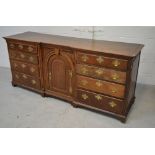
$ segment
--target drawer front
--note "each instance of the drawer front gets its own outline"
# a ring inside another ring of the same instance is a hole
[[[77,59],[78,63],[84,63],[93,65],[104,66],[110,68],[121,70],[127,70],[127,60],[120,59],[107,57],[96,55],[91,54],[87,54],[79,52],[77,55]]]
[[[18,43],[8,43],[8,48],[14,50],[28,52],[33,53],[37,53],[37,45],[26,44]]]
[[[39,74],[38,66],[31,64],[26,63],[18,61],[16,61],[12,60],[11,62],[11,66],[13,70],[19,72],[27,74],[33,76],[37,76],[38,78]]]
[[[123,109],[124,103],[123,105],[123,100],[120,100],[108,97],[105,96],[100,94],[94,93],[91,92],[78,89],[77,92],[77,98],[78,102],[79,102],[83,104],[87,105],[100,109],[108,111],[115,113],[121,114]]]
[[[13,72],[13,81],[18,84],[22,86],[25,86],[36,89],[40,89],[40,80],[39,79],[25,74],[17,72]]]
[[[101,68],[91,66],[79,64],[78,65],[77,63],[76,68],[77,73],[83,75],[92,77],[105,80],[109,81],[113,81],[115,82],[124,84],[126,81],[126,73],[124,72],[112,70],[111,69]]]
[[[38,64],[38,59],[37,55],[32,54],[23,52],[18,52],[10,50],[10,56],[13,60],[14,59],[27,62],[34,64]]]
[[[78,74],[77,79],[77,85],[78,87],[93,91],[102,93],[108,95],[120,98],[124,98],[125,86],[118,84],[108,82],[94,79],[82,76],[79,76]]]

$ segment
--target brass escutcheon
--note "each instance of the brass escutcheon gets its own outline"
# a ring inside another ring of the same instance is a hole
[[[120,61],[118,60],[114,60],[112,63],[114,67],[118,67],[120,65]]]
[[[23,45],[18,45],[19,49],[23,49]]]
[[[116,89],[112,89],[111,92],[113,93],[117,93],[117,90]]]
[[[34,80],[32,80],[32,84],[36,84],[36,81]]]
[[[115,73],[115,74],[112,75],[112,79],[114,80],[118,80],[119,79],[119,75]]]
[[[32,62],[33,62],[34,58],[32,56],[28,59]]]
[[[34,51],[33,50],[33,49],[30,45],[28,48],[29,53],[30,52]]]
[[[24,68],[27,66],[24,64],[22,64],[21,67]]]
[[[88,97],[86,94],[82,94],[82,98],[85,100],[89,98]]]
[[[81,82],[83,86],[84,84],[84,86],[88,84],[88,81],[87,80],[82,80]]]
[[[103,70],[101,69],[99,69],[95,71],[98,75],[102,75],[103,74]]]
[[[109,105],[113,108],[117,106],[117,105],[114,101],[110,101],[112,102],[109,102]]]
[[[35,71],[34,67],[31,67],[30,70],[32,73]]]
[[[102,96],[98,94],[94,96],[96,97],[95,98],[98,100],[102,100]]]
[[[83,55],[82,57],[82,61],[86,62],[89,58],[87,57],[89,56]]]
[[[100,87],[102,86],[102,83],[99,81],[97,81],[96,84],[99,88]]]
[[[81,69],[82,73],[85,74],[86,74],[88,70],[84,67],[82,68]]]
[[[100,55],[97,59],[96,57],[97,62],[100,64],[105,61],[104,60]]]
[[[24,73],[23,78],[26,79],[27,79],[27,77]]]

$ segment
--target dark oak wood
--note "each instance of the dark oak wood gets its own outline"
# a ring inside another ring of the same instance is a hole
[[[77,64],[76,66],[76,70],[78,74],[86,76],[95,78],[103,80],[111,81],[117,83],[125,84],[126,80],[126,72],[118,71],[111,69],[109,69],[101,67],[97,67],[86,65],[81,64]]]
[[[39,75],[39,70],[38,66],[31,64],[30,64],[26,62],[19,61],[15,60],[12,60],[10,61],[12,69],[13,70],[17,72],[21,72],[29,75],[38,77]]]
[[[14,71],[13,74],[13,80],[14,82],[20,84],[18,85],[26,86],[30,87],[31,89],[31,87],[35,89],[40,89],[40,80],[38,78],[30,76],[30,75],[25,74],[17,72]]]
[[[93,91],[102,93],[108,95],[120,98],[124,98],[125,88],[125,86],[123,85],[113,83],[101,80],[96,79],[83,76],[81,76],[77,75],[77,85],[80,89],[81,88]]]
[[[68,95],[72,95],[73,91],[72,84],[72,77],[73,75],[72,62],[71,60],[63,50],[55,48],[54,48],[49,52],[45,50],[44,53],[44,66],[46,66],[47,67],[44,74],[44,78],[46,83],[46,87],[45,90],[50,90],[64,94]]]
[[[38,56],[33,54],[23,52],[15,50],[14,52],[14,50],[10,50],[10,58],[14,60],[18,60],[24,62],[35,64],[38,64]]]
[[[110,97],[108,97],[98,93],[91,92],[78,89],[77,92],[77,100],[82,103],[88,105],[92,107],[95,107],[100,109],[104,109],[104,110],[119,114],[122,114],[122,112],[124,105],[125,105],[123,100],[118,99]]]
[[[83,63],[87,64],[100,66],[110,68],[121,70],[127,70],[127,60],[120,59],[116,58],[113,57],[113,58],[102,56],[104,55],[100,56],[102,55],[87,54],[78,52],[77,55],[77,62],[79,63]]]
[[[130,109],[135,99],[135,93],[141,49],[142,49],[144,45],[138,44],[117,42],[85,39],[52,35],[42,34],[31,32],[26,32],[21,34],[5,37],[7,42],[10,62],[12,75],[12,85],[21,87],[40,93],[43,97],[50,96],[64,100],[70,103],[75,107],[83,107],[103,113],[112,116],[125,122]]]
[[[36,45],[29,43],[21,43],[23,42],[18,43],[14,42],[16,43],[13,42],[9,44],[8,47],[10,50],[17,50],[23,52],[37,53],[37,45]]]

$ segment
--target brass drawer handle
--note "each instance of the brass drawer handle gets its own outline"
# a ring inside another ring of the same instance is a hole
[[[32,80],[32,84],[35,85],[36,83],[36,81],[34,80]]]
[[[25,55],[24,54],[20,54],[21,59],[22,58],[25,58]]]
[[[120,61],[116,60],[115,59],[112,63],[114,67],[118,67],[120,65]]]
[[[100,55],[97,59],[96,57],[97,62],[100,64],[105,61],[104,60]]]
[[[34,67],[31,67],[30,70],[32,73],[36,70],[35,69]]]
[[[27,79],[27,77],[24,73],[23,78],[26,79]]]
[[[109,103],[110,107],[114,108],[115,107],[118,105],[113,101],[112,101],[110,102]]]
[[[88,97],[86,94],[82,94],[82,98],[85,100],[89,98]]]
[[[15,62],[14,65],[15,68],[18,66]]]
[[[96,82],[97,87],[101,87],[102,85],[103,84],[99,81]]]
[[[102,75],[103,74],[103,70],[101,69],[99,69],[95,71],[98,75]]]
[[[119,79],[119,75],[115,73],[115,74],[112,75],[112,79],[114,80],[118,80]]]
[[[26,66],[27,65],[23,64],[20,66],[24,69]]]
[[[23,49],[23,45],[18,45],[19,49]]]
[[[30,45],[28,48],[29,53],[30,52],[34,51],[33,50],[33,49]]]
[[[111,92],[113,93],[117,93],[117,90],[116,89],[112,89]]]
[[[98,100],[102,100],[102,96],[98,94],[94,96],[96,97],[95,98]]]
[[[29,59],[32,63],[34,59],[34,58],[32,56],[30,57],[29,58]]]
[[[10,44],[10,47],[13,48],[16,46],[14,44]]]
[[[88,81],[87,80],[82,80],[81,82],[83,86],[84,84],[84,86],[88,84]]]
[[[16,79],[19,79],[19,75],[15,74],[17,75],[15,75]]]
[[[84,55],[82,57],[82,61],[86,62],[89,58],[88,56]]]
[[[88,70],[84,67],[82,69],[81,67],[81,72],[84,74],[86,74]]]

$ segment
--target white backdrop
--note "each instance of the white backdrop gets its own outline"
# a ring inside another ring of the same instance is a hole
[[[10,26],[12,27],[0,27],[0,66],[3,67],[10,67],[9,61],[8,60],[8,56],[6,44],[3,38],[1,37],[5,36],[23,32],[27,31],[31,31],[44,33],[61,35],[77,37],[82,38],[87,38],[104,40],[121,41],[126,42],[141,43],[146,45],[142,51],[142,52],[138,77],[138,82],[148,84],[155,85],[155,68],[154,70],[155,64],[155,27],[115,27],[97,26],[93,27],[89,26],[81,26],[83,27],[75,26],[66,26],[68,27],[62,26],[40,27],[34,26],[26,27],[28,26],[19,27],[15,26],[15,27]]]

